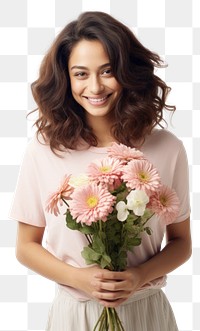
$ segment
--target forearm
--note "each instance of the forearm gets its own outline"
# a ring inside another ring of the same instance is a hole
[[[59,284],[71,287],[85,292],[88,297],[93,297],[94,288],[95,276],[99,269],[99,266],[86,267],[84,268],[74,267],[60,260],[54,256],[38,243],[30,242],[20,246],[17,251],[17,257],[20,262],[32,270],[41,275]]]
[[[57,283],[65,285],[72,286],[73,280],[78,271],[76,268],[65,263],[54,256],[38,243],[33,242],[29,242],[17,249],[17,253],[16,253],[18,261],[30,269],[43,276]]]
[[[153,280],[163,276],[169,273],[181,265],[188,260],[191,255],[191,247],[190,243],[185,241],[184,239],[179,238],[171,241],[165,246],[163,250],[153,257],[146,262],[137,267],[140,277],[140,285],[141,287]]]
[[[18,224],[18,232],[16,250],[16,254],[17,258],[21,263],[37,273],[59,284],[72,287],[78,290],[84,291],[87,295],[92,296],[92,292],[94,291],[94,285],[92,285],[95,279],[95,275],[99,269],[98,266],[86,267],[81,268],[72,266],[68,264],[56,257],[45,249],[42,245],[43,236],[45,229],[20,222]]]

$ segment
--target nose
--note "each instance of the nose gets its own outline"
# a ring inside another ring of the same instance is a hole
[[[89,81],[90,87],[89,85],[90,92],[93,94],[97,94],[95,95],[102,93],[104,91],[104,87],[103,82],[102,82],[100,77],[95,75],[90,77],[90,83]]]

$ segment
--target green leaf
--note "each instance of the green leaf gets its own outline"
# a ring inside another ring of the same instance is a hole
[[[135,238],[128,238],[126,241],[126,246],[125,246],[128,250],[132,251],[134,246],[139,246],[141,244],[142,240],[142,239],[138,237],[133,237]]]
[[[132,223],[140,218],[140,217],[134,214],[135,213],[130,213],[127,218],[126,222],[131,222]]]
[[[139,246],[141,243],[142,239],[138,237],[134,237],[136,238],[129,238],[128,243],[128,245],[133,246]]]
[[[92,248],[88,247],[84,247],[83,251],[81,253],[82,256],[85,260],[86,264],[90,264],[97,263],[101,257],[101,254],[98,253],[93,250]]]
[[[104,254],[103,254],[101,259],[100,262],[101,268],[105,269],[105,268],[109,266],[111,262],[111,259],[108,255]]]
[[[72,230],[79,230],[81,226],[81,224],[77,223],[76,220],[73,219],[69,211],[68,211],[66,215],[66,223],[67,227],[71,229]]]
[[[145,226],[144,231],[146,231],[147,234],[150,235],[153,233],[152,229],[150,227],[146,227]]]
[[[98,235],[94,235],[93,240],[92,247],[94,251],[99,253],[102,254],[105,252],[105,245],[101,239]]]
[[[80,232],[84,234],[93,234],[94,232],[94,230],[92,226],[90,226],[82,225],[79,229]]]

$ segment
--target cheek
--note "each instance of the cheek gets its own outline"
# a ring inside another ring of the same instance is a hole
[[[82,87],[82,86],[81,82],[78,81],[73,79],[73,77],[70,81],[72,94],[77,94],[81,93]]]
[[[122,87],[121,86],[116,80],[115,78],[114,81],[112,83],[112,89],[118,92],[121,92],[122,91]]]
[[[115,87],[115,91],[116,91],[118,95],[120,95],[122,91],[122,88],[120,84],[119,86],[118,82]]]

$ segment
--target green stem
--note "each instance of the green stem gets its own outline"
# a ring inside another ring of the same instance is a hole
[[[99,223],[100,235],[102,232],[102,221],[100,219]]]
[[[85,234],[85,236],[89,244],[93,243],[92,242],[92,241],[89,235]]]
[[[108,323],[110,328],[109,331],[115,331],[115,325],[112,314],[112,308],[106,308],[106,310],[108,318]]]
[[[125,330],[117,313],[115,309],[113,309],[113,312],[115,316],[115,318],[117,325],[117,331],[125,331]]]
[[[102,329],[102,327],[101,327],[103,322],[105,319],[105,315],[104,308],[97,322],[94,327],[93,331],[97,330],[98,325],[100,324],[99,331],[103,330]]]
[[[142,232],[143,231],[141,231],[145,224],[153,217],[155,213],[151,215],[147,220],[143,222],[138,231],[135,235],[134,237],[135,239],[138,235],[139,234]]]
[[[63,197],[61,197],[61,200],[65,203],[68,208],[69,206],[69,205]]]
[[[122,324],[115,308],[110,308],[103,308],[103,310],[93,330],[94,331],[125,331],[125,330]]]
[[[155,214],[154,212],[143,224],[142,226],[144,226]]]

